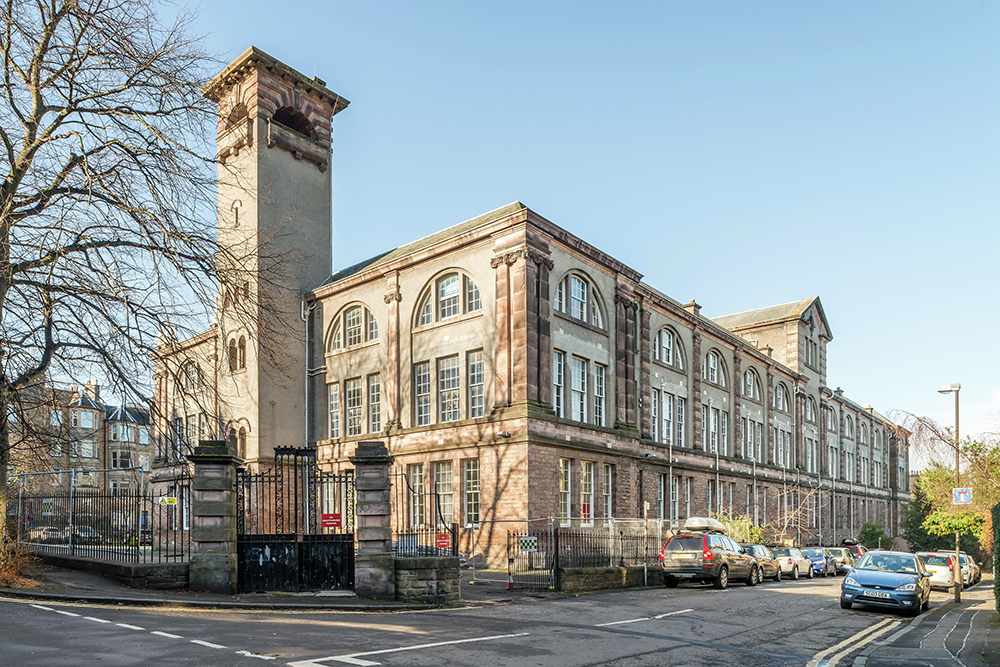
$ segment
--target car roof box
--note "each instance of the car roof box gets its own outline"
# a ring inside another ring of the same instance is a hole
[[[688,531],[711,532],[725,533],[725,527],[721,522],[715,519],[707,517],[690,517],[685,521],[684,530]]]

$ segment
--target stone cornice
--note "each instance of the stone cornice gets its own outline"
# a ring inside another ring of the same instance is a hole
[[[495,256],[491,260],[491,268],[496,268],[502,265],[512,265],[520,258],[530,261],[536,264],[545,266],[551,271],[554,267],[554,263],[551,259],[540,252],[534,249],[525,246],[501,253]]]

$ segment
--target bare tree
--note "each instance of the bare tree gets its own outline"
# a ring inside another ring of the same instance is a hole
[[[0,420],[0,508],[5,507],[6,479],[12,444],[31,441],[31,390],[47,377],[79,382],[99,371],[122,397],[148,397],[148,361],[162,332],[200,330],[217,291],[217,250],[214,213],[214,155],[204,140],[215,119],[215,105],[199,92],[214,64],[191,29],[191,14],[182,13],[164,24],[157,14],[157,0],[8,0],[3,6],[2,54],[4,79],[0,104],[0,137],[8,169],[0,191],[0,409],[9,418]]]

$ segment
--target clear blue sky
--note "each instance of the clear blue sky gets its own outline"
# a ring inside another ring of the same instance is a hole
[[[252,44],[305,73],[318,76],[353,103],[335,122],[334,205],[335,264],[339,268],[516,200],[644,274],[647,282],[682,302],[695,298],[711,317],[820,295],[835,335],[829,349],[829,383],[864,405],[929,415],[951,425],[953,398],[936,393],[942,384],[962,382],[962,432],[1000,431],[1000,377],[997,360],[1000,271],[1000,3],[724,2],[699,3],[479,2],[269,2],[204,2],[196,27],[208,33],[208,47],[228,61]]]

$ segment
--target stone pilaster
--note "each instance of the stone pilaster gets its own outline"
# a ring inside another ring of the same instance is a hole
[[[395,599],[395,565],[391,547],[392,533],[391,525],[390,468],[393,460],[383,442],[359,442],[354,455],[349,460],[355,467],[355,479],[357,494],[357,552],[355,556],[355,591],[358,597],[380,599]]]
[[[775,465],[775,457],[774,448],[776,444],[772,435],[772,429],[774,428],[773,417],[773,408],[775,387],[772,369],[768,367],[766,378],[765,397],[765,422],[763,435],[765,439],[764,451],[764,457],[768,464]]]
[[[640,405],[639,420],[640,431],[643,437],[651,438],[651,430],[650,380],[651,348],[650,311],[641,304],[639,312],[639,327],[640,333],[638,342],[639,348],[639,358],[640,396],[639,401]]]
[[[733,398],[732,421],[731,429],[733,440],[733,456],[737,458],[744,458],[743,444],[745,440],[742,430],[742,395],[744,386],[742,372],[742,357],[737,346],[734,352],[733,364],[732,393]]]
[[[495,406],[499,408],[509,406],[512,398],[511,385],[511,325],[510,266],[503,256],[497,256],[491,261],[491,265],[495,270],[495,324],[496,336],[494,366],[495,385],[494,390]]]
[[[236,527],[236,495],[235,486],[236,468],[240,460],[224,441],[202,441],[188,458],[194,465],[194,476],[192,480],[192,505],[191,509],[192,531],[192,554],[189,569],[189,588],[194,591],[232,594],[236,592],[237,584]]]
[[[616,427],[633,428],[637,427],[636,390],[636,371],[635,348],[636,344],[638,303],[634,298],[634,293],[631,286],[619,280],[615,297],[615,327],[616,397]]]
[[[388,307],[386,342],[387,356],[384,383],[386,397],[385,401],[387,414],[385,426],[387,430],[401,427],[400,402],[400,302],[402,297],[400,292],[398,272],[393,272],[387,278],[387,291],[383,298]]]
[[[691,401],[692,409],[690,420],[692,425],[691,440],[691,447],[695,450],[702,450],[702,430],[705,426],[702,422],[702,413],[701,408],[702,404],[701,391],[702,386],[701,365],[702,354],[701,349],[702,337],[700,331],[695,327],[692,333],[692,349],[691,366],[692,392]]]

